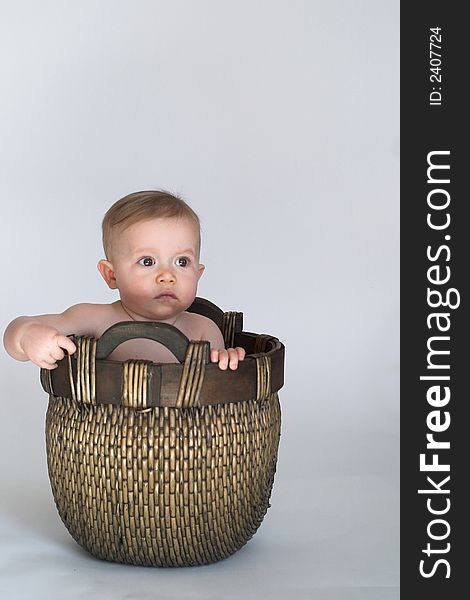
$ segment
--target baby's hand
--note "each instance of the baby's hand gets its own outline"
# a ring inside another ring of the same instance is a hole
[[[211,362],[215,363],[219,362],[219,368],[222,370],[226,370],[228,365],[232,371],[238,368],[238,362],[244,360],[246,354],[245,349],[240,347],[235,348],[229,348],[228,350],[224,349],[220,350],[214,349],[211,350]]]
[[[64,358],[64,350],[67,350],[69,354],[73,354],[77,348],[70,338],[62,334],[54,328],[50,326],[36,323],[29,324],[20,341],[20,346],[26,357],[39,367],[51,370],[57,367],[57,360]]]

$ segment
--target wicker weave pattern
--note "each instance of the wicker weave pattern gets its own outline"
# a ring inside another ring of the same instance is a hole
[[[179,408],[186,408],[194,405],[199,406],[198,401],[200,392],[204,378],[205,370],[205,365],[209,359],[210,346],[208,342],[204,341],[191,341],[188,347],[184,364],[176,405]]]
[[[87,336],[83,336],[78,339],[77,348],[77,364],[76,379],[74,383],[72,366],[70,356],[68,356],[70,377],[72,393],[74,399],[87,403],[96,404],[95,394],[96,389],[95,372],[96,339]]]
[[[200,407],[176,408],[154,408],[145,410],[107,405],[84,404],[75,400],[50,396],[46,422],[46,442],[49,472],[53,493],[60,516],[75,540],[98,558],[139,565],[170,566],[198,565],[217,561],[235,552],[253,536],[267,511],[275,471],[280,430],[280,410],[277,394],[273,393],[262,402],[255,399],[247,402]]]
[[[141,409],[147,408],[148,386],[147,368],[150,363],[145,361],[130,360],[123,363],[122,399],[123,406]]]
[[[239,313],[232,311],[228,311],[223,314],[222,333],[224,340],[226,349],[234,346],[234,338],[235,332],[236,318]]]
[[[267,398],[271,383],[271,366],[269,357],[264,355],[256,357],[257,371],[257,400],[261,401]]]

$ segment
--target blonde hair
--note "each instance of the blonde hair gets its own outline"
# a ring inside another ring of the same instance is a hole
[[[116,202],[107,210],[102,222],[102,233],[103,247],[108,260],[110,252],[112,233],[117,228],[122,231],[136,223],[157,218],[188,218],[196,225],[198,234],[198,244],[197,251],[199,256],[200,248],[200,222],[197,215],[184,200],[164,190],[134,192],[127,195]]]

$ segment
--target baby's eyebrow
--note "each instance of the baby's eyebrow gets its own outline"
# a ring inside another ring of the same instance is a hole
[[[138,249],[133,252],[134,255],[157,254],[159,253],[154,249],[148,248],[141,248],[143,249]],[[189,254],[190,254],[194,256],[196,255],[193,249],[185,249],[183,250],[177,250],[174,255]]]
[[[142,256],[147,255],[154,254],[154,250],[147,248],[143,248],[141,249],[133,250],[131,254],[136,256],[138,255]]]

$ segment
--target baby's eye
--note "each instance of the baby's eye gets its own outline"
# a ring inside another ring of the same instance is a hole
[[[138,261],[138,264],[140,264],[147,267],[155,265],[155,260],[151,257],[144,257]]]
[[[181,267],[184,267],[188,266],[189,262],[189,259],[185,257],[180,257],[176,259],[176,264]]]

